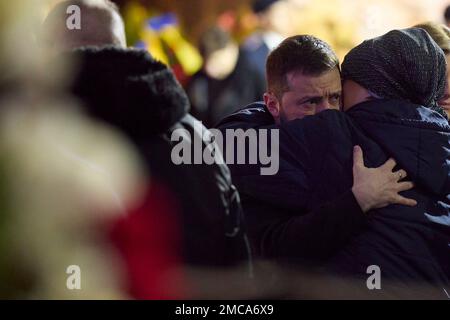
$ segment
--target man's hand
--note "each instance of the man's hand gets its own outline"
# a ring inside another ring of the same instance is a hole
[[[414,187],[413,182],[398,182],[408,175],[403,169],[395,172],[392,171],[396,164],[395,160],[391,158],[384,164],[377,168],[367,168],[364,164],[362,149],[358,146],[354,146],[353,183],[352,191],[363,212],[366,212],[372,209],[385,207],[390,204],[399,204],[409,206],[414,206],[418,204],[415,200],[406,198],[400,195],[399,192],[408,190]]]

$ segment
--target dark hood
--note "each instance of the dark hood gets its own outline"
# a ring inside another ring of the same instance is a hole
[[[376,100],[359,104],[347,112],[357,123],[363,131],[397,161],[400,167],[406,170],[413,181],[435,195],[444,196],[450,193],[450,183],[448,178],[450,173],[450,127],[447,120],[438,113],[428,108],[399,100]]]
[[[189,101],[184,91],[168,67],[152,58],[146,51],[111,47],[105,48],[86,47],[77,49],[70,53],[78,63],[78,72],[74,80],[71,90],[75,96],[81,99],[90,114],[120,128],[133,138],[139,140],[144,138],[150,134],[161,133],[167,130],[183,117],[189,111]]]
[[[442,108],[438,106],[438,102],[444,94],[446,79],[446,61],[444,53],[425,30],[418,28],[409,28],[401,30],[393,30],[379,37],[365,41],[351,50],[346,56],[342,65],[342,79],[351,79],[378,96],[387,99],[397,99],[429,107],[447,117]]]

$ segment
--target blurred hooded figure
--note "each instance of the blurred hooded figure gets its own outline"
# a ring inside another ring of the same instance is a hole
[[[330,271],[342,277],[353,277],[360,280],[361,289],[367,289],[368,267],[375,266],[380,268],[382,278],[414,293],[417,284],[427,284],[437,289],[432,294],[417,292],[425,297],[448,298],[450,270],[450,179],[450,129],[445,112],[437,104],[444,94],[446,73],[445,55],[424,29],[412,28],[403,30],[395,30],[375,39],[367,40],[349,52],[342,66],[343,84],[343,105],[345,113],[334,110],[327,110],[312,116],[283,123],[272,127],[280,129],[280,141],[290,141],[289,145],[280,144],[280,170],[262,190],[259,175],[247,175],[239,185],[248,192],[264,192],[267,201],[295,212],[303,210],[312,211],[341,194],[352,185],[352,154],[354,145],[359,145],[364,151],[364,163],[371,168],[379,166],[390,157],[396,159],[399,167],[404,169],[416,187],[400,194],[418,201],[417,206],[412,207],[393,205],[369,211],[369,216],[363,227],[325,263]],[[280,250],[277,242],[288,241],[280,236],[287,223],[280,219],[260,225],[260,238],[268,256]],[[389,287],[381,285],[381,290],[373,290],[374,294],[396,293],[395,285]],[[289,252],[290,258],[297,258],[294,252]],[[320,246],[325,244],[314,243],[310,245]]]
[[[177,262],[176,255],[172,255],[169,249],[176,250],[177,229],[181,232],[179,243],[182,263],[194,266],[224,267],[249,262],[249,251],[247,247],[238,193],[232,184],[227,165],[175,165],[171,158],[172,147],[177,143],[170,138],[174,130],[181,129],[191,135],[188,146],[193,148],[193,140],[198,138],[205,146],[204,127],[195,124],[195,118],[189,115],[189,101],[185,93],[167,66],[155,60],[145,51],[124,48],[123,25],[116,9],[109,1],[97,1],[79,0],[62,2],[50,14],[44,26],[50,25],[58,30],[65,27],[66,7],[75,3],[82,7],[82,16],[88,17],[80,30],[60,31],[46,38],[47,44],[55,48],[74,49],[65,53],[67,57],[78,61],[78,69],[70,91],[82,101],[88,114],[121,130],[130,139],[140,152],[152,177],[148,198],[142,206],[136,209],[131,221],[124,221],[121,228],[115,231],[115,238],[127,256],[133,279],[132,293],[139,298],[149,298],[174,297],[155,292],[155,282],[164,285],[167,279],[153,275],[149,277],[147,272],[160,270],[151,257],[153,252],[161,259],[161,263],[174,266]],[[161,234],[160,241],[168,241],[158,246],[151,234]],[[161,230],[171,230],[172,238]],[[137,250],[142,250],[141,254],[136,254]],[[163,228],[157,232],[159,225]]]

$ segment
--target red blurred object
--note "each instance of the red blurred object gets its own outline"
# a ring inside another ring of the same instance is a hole
[[[236,14],[234,11],[228,10],[220,15],[217,20],[217,23],[219,27],[228,32],[232,32],[235,27],[237,23],[237,19]]]
[[[129,293],[133,298],[158,300],[163,299],[181,299],[184,295],[183,276],[180,271],[174,273],[174,270],[181,270],[180,239],[179,227],[176,214],[177,210],[174,199],[164,187],[153,183],[147,194],[144,202],[115,223],[111,234],[113,242],[119,251],[125,263],[125,270]]]
[[[187,84],[190,77],[184,72],[182,66],[178,63],[173,65],[172,64],[171,68],[175,76],[182,86],[184,86]]]

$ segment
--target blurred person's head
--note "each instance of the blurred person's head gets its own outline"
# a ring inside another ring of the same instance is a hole
[[[446,112],[450,118],[450,89],[449,85],[450,79],[450,33],[449,28],[442,24],[438,24],[433,22],[420,23],[414,27],[425,29],[428,33],[443,51],[446,56],[447,68],[446,90],[444,95],[439,102],[439,104]]]
[[[44,22],[42,38],[43,43],[46,47],[61,50],[71,50],[75,48],[87,46],[111,46],[126,47],[126,40],[125,36],[124,23],[116,5],[109,0],[69,0],[57,4],[51,11]],[[79,7],[80,28],[69,28],[68,23],[68,19],[72,19],[71,16],[78,13],[71,9]]]
[[[391,31],[382,36],[365,41],[350,51],[345,58],[342,67],[343,89],[343,107],[345,111],[362,102],[377,99],[394,99],[401,100],[431,108],[445,116],[444,112],[437,102],[443,97],[445,89],[446,67],[445,55],[425,30],[418,28],[410,28],[408,29]]]
[[[238,44],[233,40],[230,34],[219,27],[212,27],[205,32],[201,37],[199,45],[199,49],[204,61],[203,68],[207,75],[216,79],[223,79],[233,72],[237,63],[239,52]]]
[[[266,65],[267,91],[264,95],[264,100],[269,111],[272,115],[276,123],[302,118],[329,109],[340,109],[341,83],[338,58],[329,45],[323,41],[310,35],[298,35],[286,39],[269,55]]]
[[[36,40],[37,35],[35,31],[40,29],[42,21],[42,14],[48,6],[48,0],[15,0],[13,1],[0,1],[0,42],[3,44],[0,47],[0,98],[5,95],[10,95],[15,96],[16,93],[25,90],[32,96],[34,96],[34,103],[38,99],[45,99],[51,96],[49,90],[53,94],[57,91],[62,90],[63,86],[67,83],[71,66],[71,61],[64,60],[49,54],[48,50],[41,50]],[[54,70],[50,73],[45,67],[46,63],[51,59]]]
[[[444,17],[446,24],[446,25],[450,27],[450,5],[448,5],[445,10],[444,13]]]
[[[252,3],[252,9],[255,14],[263,14],[269,10],[273,4],[274,4],[280,0],[254,0]]]
[[[288,1],[284,0],[254,0],[252,4],[252,9],[256,16],[258,21],[259,27],[264,31],[270,31],[282,34],[289,34],[292,29],[289,13],[289,5]]]

